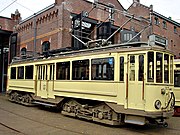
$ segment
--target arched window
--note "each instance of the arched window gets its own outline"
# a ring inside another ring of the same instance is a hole
[[[42,44],[42,52],[46,52],[50,50],[50,42],[48,41],[44,41]]]
[[[21,56],[26,55],[27,50],[24,46],[21,50]]]

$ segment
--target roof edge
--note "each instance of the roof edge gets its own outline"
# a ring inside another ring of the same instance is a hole
[[[36,16],[37,16],[50,9],[54,7],[55,5],[55,3],[54,3],[50,5],[41,10],[26,18],[19,23],[20,24],[21,24],[31,19]]]

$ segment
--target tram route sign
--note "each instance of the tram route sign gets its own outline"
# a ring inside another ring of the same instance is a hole
[[[158,45],[166,47],[168,46],[168,40],[165,38],[158,35],[152,34],[154,35],[150,35],[149,37],[149,41],[150,45]]]

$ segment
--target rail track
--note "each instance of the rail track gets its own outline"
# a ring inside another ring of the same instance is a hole
[[[83,134],[84,135],[84,133],[78,132],[68,129],[63,128],[56,126],[51,125],[44,122],[42,122],[37,120],[31,119],[33,118],[26,117],[22,115],[15,113],[6,109],[0,107],[0,109],[7,112],[22,118],[35,122],[41,124],[45,125],[49,127],[52,127],[53,128],[62,130],[67,131],[72,133],[81,134],[79,135]],[[17,129],[13,127],[11,127],[5,124],[0,122],[1,125],[9,129],[18,133],[24,134],[25,135],[25,133],[23,133]]]
[[[164,132],[169,132],[167,133],[176,132],[180,133],[180,128],[169,127],[165,128],[162,126],[153,125],[139,126],[129,125],[125,125],[118,127],[120,126],[112,126],[110,127],[103,124],[100,125],[102,125],[109,128],[113,128],[111,129],[117,131],[117,134],[121,129],[123,133],[124,132],[133,132],[133,134],[139,134],[150,135],[159,134],[155,132],[156,131],[161,130]],[[18,112],[15,112],[11,109],[4,107],[0,106],[0,110],[2,110],[6,113],[12,114],[18,117],[18,118],[22,118],[26,120],[28,120],[32,122],[36,122],[36,123],[44,125],[55,129],[56,130],[60,130],[66,132],[66,131],[72,134],[76,134],[83,135],[85,134],[88,135],[92,133],[85,133],[81,131],[76,131],[70,128],[67,128],[65,124],[65,126],[60,126],[51,124],[44,121],[38,120]],[[0,125],[7,128],[15,133],[19,135],[25,135],[28,134],[24,132],[19,129],[16,128],[4,122],[0,122]],[[44,109],[44,111],[47,111],[47,109]],[[152,133],[151,130],[155,130]],[[19,104],[15,104],[15,106],[17,105]],[[26,108],[30,108],[32,107],[28,107]],[[52,113],[56,113],[55,111]],[[10,105],[13,106],[13,104]],[[19,106],[21,106],[20,104]],[[24,107],[26,107],[25,105]],[[34,108],[33,106],[32,108]],[[59,115],[61,115],[60,113]],[[97,125],[99,125],[98,123]]]
[[[0,125],[1,125],[6,128],[10,130],[15,132],[16,133],[21,135],[25,135],[25,134],[18,130],[7,125],[1,122],[0,121]]]

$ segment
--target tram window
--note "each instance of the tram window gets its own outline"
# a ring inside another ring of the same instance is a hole
[[[135,81],[135,56],[130,56],[130,81]]]
[[[45,66],[42,66],[42,71],[41,69],[42,73],[41,76],[42,74],[42,80],[45,80]]]
[[[172,85],[173,81],[173,56],[171,56],[170,59],[170,82]]]
[[[148,52],[148,64],[147,62],[148,66],[147,64],[148,73],[147,71],[148,75],[148,82],[154,82],[154,52]]]
[[[124,57],[120,57],[120,81],[124,81]]]
[[[180,71],[174,71],[174,86],[176,87],[180,87]]]
[[[16,79],[16,67],[12,67],[11,70],[11,79]]]
[[[73,61],[72,64],[72,79],[75,80],[89,80],[89,60],[79,60],[77,61]]]
[[[50,73],[49,80],[54,80],[54,65],[50,65]]]
[[[49,79],[47,77],[47,64],[45,67],[45,71],[44,80],[45,80]]]
[[[22,66],[20,67],[18,67],[18,74],[17,79],[24,79],[24,67]]]
[[[38,74],[38,79],[41,80],[47,80],[47,65],[41,65],[43,66],[39,66],[38,71],[39,69]]]
[[[180,68],[180,64],[175,64],[176,68]]]
[[[38,80],[41,80],[42,75],[40,74],[42,74],[41,69],[42,71],[42,66],[38,66]]]
[[[33,79],[33,66],[32,65],[30,66],[26,66],[25,69],[25,78],[28,79]]]
[[[138,79],[139,81],[143,81],[144,79],[144,57],[145,56],[141,55],[139,57],[139,75]]]
[[[114,58],[110,57],[111,58],[105,58],[93,59],[92,62],[92,80],[114,80]]]
[[[163,54],[158,52],[156,54],[156,82],[158,83],[162,83],[162,58]]]
[[[57,63],[56,66],[56,79],[59,80],[70,80],[70,62],[59,62],[61,63]]]
[[[165,83],[169,83],[169,56],[170,55],[166,54],[164,56],[164,81]]]

